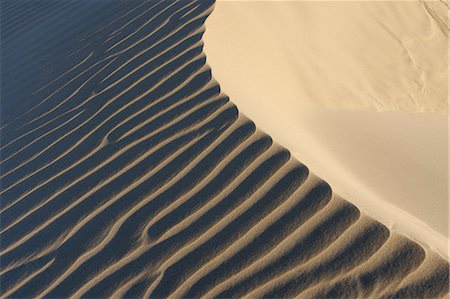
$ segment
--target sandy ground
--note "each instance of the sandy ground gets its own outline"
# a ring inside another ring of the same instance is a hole
[[[448,142],[447,85],[447,7],[444,2],[396,1],[369,1],[359,2],[327,1],[219,1],[213,14],[208,20],[205,38],[205,51],[214,75],[241,110],[278,141],[292,151],[297,158],[307,164],[316,173],[331,183],[335,190],[370,214],[416,239],[425,238],[446,255],[448,246]]]
[[[213,76],[203,51],[204,23],[213,10],[213,1],[48,1],[6,0],[1,2],[2,67],[0,189],[0,298],[285,298],[297,297],[310,298],[435,298],[447,296],[449,287],[449,263],[431,240],[415,234],[420,243],[398,233],[389,221],[376,221],[373,214],[389,215],[389,211],[363,209],[337,195],[327,183],[259,127],[263,121],[284,122],[289,126],[278,126],[295,146],[299,145],[291,118],[281,110],[289,107],[261,101],[273,108],[268,118],[257,119],[258,126],[238,110],[253,101],[252,90],[248,90],[248,101],[236,106]],[[326,164],[343,173],[332,172],[356,186],[354,190],[367,190],[349,175],[350,170],[370,164],[351,141],[362,138],[355,126],[372,117],[361,113],[355,116],[337,117],[319,109],[320,115],[310,114],[310,143],[291,149],[295,156]],[[344,150],[334,150],[334,161],[319,142],[322,135],[332,144],[346,143]],[[378,160],[386,156],[382,152],[393,140],[380,138]],[[338,126],[346,127],[351,140],[339,135]],[[372,177],[375,184],[387,184],[384,176]],[[249,77],[246,81],[263,88],[262,83]],[[415,155],[405,156],[405,165],[416,159]],[[354,151],[354,158],[344,159],[343,153]],[[426,164],[432,173],[442,165]],[[290,112],[298,116],[297,107],[291,102]],[[382,202],[376,194],[366,202]],[[302,150],[317,149],[309,158]],[[261,113],[260,105],[252,103],[256,114]],[[440,144],[430,144],[440,154]],[[420,131],[421,123],[408,128]],[[404,149],[399,147],[398,154],[403,157]],[[413,139],[408,146],[416,147]],[[396,122],[401,116],[392,115]]]

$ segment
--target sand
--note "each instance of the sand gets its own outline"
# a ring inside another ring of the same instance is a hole
[[[1,296],[15,298],[91,298],[124,297],[130,298],[265,297],[382,297],[386,298],[443,297],[448,293],[449,276],[447,259],[431,248],[413,241],[388,227],[332,191],[331,187],[239,111],[213,77],[203,49],[204,23],[214,9],[213,1],[124,1],[104,2],[78,1],[52,2],[2,1],[2,54],[1,143],[1,236],[0,262]],[[315,158],[321,162],[321,152],[316,152]]]

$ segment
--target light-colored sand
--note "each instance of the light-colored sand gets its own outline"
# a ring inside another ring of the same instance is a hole
[[[70,1],[36,2],[11,0],[2,2],[2,32],[9,72],[3,72],[5,92],[2,97],[1,157],[0,297],[25,298],[99,298],[122,297],[130,298],[293,297],[441,297],[447,295],[449,282],[448,261],[431,249],[394,232],[334,193],[326,182],[319,178],[241,113],[221,90],[206,62],[202,41],[203,25],[213,8],[211,1],[120,1],[114,2]],[[14,45],[26,44],[31,34],[34,40],[33,48],[14,49]],[[67,35],[53,34],[63,27]],[[49,18],[54,22],[40,22]]]
[[[444,1],[359,1],[219,1],[214,12],[207,22],[208,29],[205,35],[205,50],[214,75],[241,110],[315,172],[329,182],[337,192],[356,204],[366,212],[403,233],[438,248],[443,255],[447,255],[449,218],[448,195],[447,33],[447,7]]]
[[[358,110],[432,112],[446,113],[447,109],[447,6],[442,1],[355,1],[218,1],[216,11],[208,21],[210,29],[205,35],[208,60],[217,66],[214,71],[219,79],[235,76],[236,82],[229,90],[234,93],[238,88],[243,97],[248,93],[261,97],[261,102],[274,98],[281,102],[295,99],[295,107],[310,106]]]

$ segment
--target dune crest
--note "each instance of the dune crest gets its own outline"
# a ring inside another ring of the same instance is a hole
[[[214,1],[115,1],[111,7],[88,1],[55,1],[49,2],[1,1],[2,22],[11,27],[2,30],[8,64],[2,102],[1,151],[1,225],[0,276],[2,297],[64,298],[151,297],[157,298],[230,297],[412,297],[442,297],[448,293],[448,262],[434,252],[390,230],[332,192],[331,188],[239,111],[213,78],[203,50],[204,22],[214,8]],[[88,20],[83,13],[98,16],[91,24],[72,29],[69,42],[54,50],[69,37],[63,35],[46,36],[55,28]],[[14,46],[31,35],[35,38],[37,51],[22,48],[14,53]],[[43,22],[49,15],[53,22]],[[31,25],[24,22],[29,16]]]

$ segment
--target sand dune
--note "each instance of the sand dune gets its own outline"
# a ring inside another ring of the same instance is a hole
[[[380,221],[399,232],[433,247],[446,255],[448,251],[449,206],[448,201],[448,121],[447,98],[448,61],[447,54],[448,34],[446,29],[448,5],[441,1],[219,1],[214,12],[206,21],[205,51],[214,76],[241,111],[315,173],[332,185],[334,190]]]
[[[2,297],[31,298],[182,297],[405,297],[444,297],[448,291],[448,261],[434,252],[390,230],[332,192],[330,187],[238,111],[213,78],[203,50],[204,22],[214,8],[213,1],[116,1],[112,2],[68,1],[2,1],[2,64],[7,66],[2,70],[1,183],[1,230],[0,273]]]

